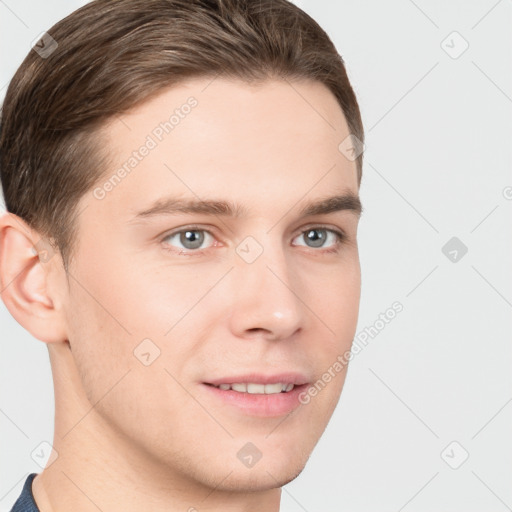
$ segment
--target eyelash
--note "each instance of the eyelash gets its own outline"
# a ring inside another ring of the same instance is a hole
[[[171,248],[166,246],[166,244],[162,242],[170,237],[189,231],[199,231],[207,233],[215,238],[213,234],[208,230],[196,225],[191,225],[173,232],[167,234],[161,239],[162,245],[164,250],[175,254],[190,256],[202,255],[207,249],[200,250],[188,249],[180,249],[175,247]],[[306,233],[313,230],[324,230],[333,233],[336,237],[336,242],[333,248],[327,249],[317,248],[319,249],[311,248],[314,252],[333,253],[338,253],[341,249],[342,244],[346,241],[346,236],[342,231],[331,228],[327,226],[315,226],[309,227],[301,232],[298,236],[304,235]]]

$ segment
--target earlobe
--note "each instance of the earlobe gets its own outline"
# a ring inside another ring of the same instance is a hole
[[[0,287],[2,300],[16,321],[38,339],[48,343],[65,341],[65,336],[62,312],[56,309],[54,301],[49,292],[48,281],[50,263],[46,253],[39,249],[43,246],[37,233],[30,229],[25,222],[13,214],[5,213],[0,219]]]

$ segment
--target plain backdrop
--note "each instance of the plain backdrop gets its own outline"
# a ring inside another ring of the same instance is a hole
[[[304,0],[297,3],[329,33],[344,59],[361,107],[367,137],[361,195],[365,210],[360,223],[359,239],[363,281],[358,334],[371,331],[368,344],[353,358],[338,407],[301,476],[283,488],[281,511],[368,512],[413,512],[428,511],[501,512],[512,508],[512,374],[511,369],[512,299],[512,171],[512,4],[511,0],[451,1],[399,0],[377,1]],[[54,411],[53,387],[47,348],[15,322],[0,302],[1,349],[0,422],[1,442],[0,511],[8,511],[17,497],[28,473],[43,471],[30,455],[44,441],[52,443]],[[74,0],[0,0],[0,101],[8,82],[38,35],[85,2]],[[376,320],[398,300],[404,309],[382,328]]]

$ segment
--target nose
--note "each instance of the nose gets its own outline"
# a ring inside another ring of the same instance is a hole
[[[307,312],[305,292],[301,287],[300,278],[291,265],[281,244],[268,238],[264,247],[253,239],[238,249],[231,281],[231,296],[233,300],[231,304],[230,326],[233,333],[239,337],[262,337],[269,340],[287,339],[304,327]]]

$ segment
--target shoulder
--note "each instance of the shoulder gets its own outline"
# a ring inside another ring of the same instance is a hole
[[[26,479],[21,493],[10,512],[40,512],[35,502],[34,497],[32,493],[32,482],[35,477],[38,473],[30,473]]]

